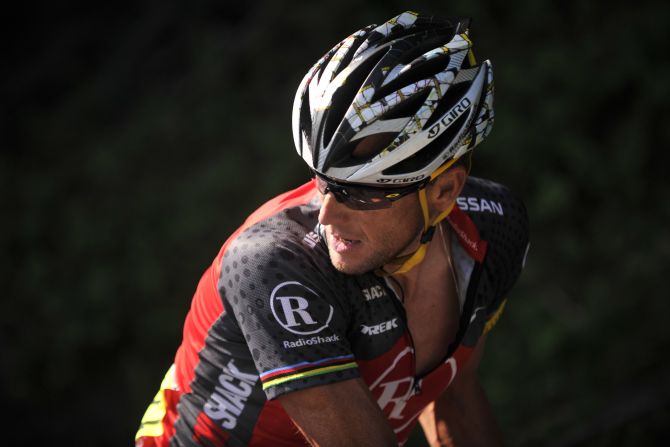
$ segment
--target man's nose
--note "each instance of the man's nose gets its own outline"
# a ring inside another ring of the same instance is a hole
[[[325,225],[340,224],[347,221],[349,209],[342,203],[338,202],[332,192],[322,195],[321,207],[320,208],[318,220],[321,225]]]

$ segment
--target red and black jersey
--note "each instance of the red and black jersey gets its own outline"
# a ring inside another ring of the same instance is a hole
[[[470,355],[480,336],[496,321],[506,297],[521,272],[528,243],[528,227],[525,207],[506,188],[493,182],[470,177],[447,221],[456,237],[452,239],[452,255],[460,292],[459,300],[461,312],[456,340],[444,340],[451,348],[441,365],[419,378],[414,368],[414,350],[402,303],[383,278],[374,274],[346,275],[333,268],[318,223],[319,199],[312,181],[263,205],[228,239],[198,285],[184,328],[183,342],[154,402],[148,409],[136,438],[136,446],[297,446],[308,445],[275,398],[292,391],[360,377],[364,379],[395,432],[400,446],[407,440],[421,411],[449,386]]]

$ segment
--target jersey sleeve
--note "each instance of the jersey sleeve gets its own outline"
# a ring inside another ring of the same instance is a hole
[[[359,373],[347,336],[348,309],[342,305],[338,296],[337,273],[325,274],[332,269],[326,254],[318,253],[319,246],[305,243],[294,233],[264,228],[262,224],[245,231],[231,244],[222,259],[220,280],[218,286],[225,308],[232,313],[246,343],[268,400],[288,392],[358,377]]]

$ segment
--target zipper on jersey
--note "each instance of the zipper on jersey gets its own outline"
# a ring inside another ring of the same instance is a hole
[[[405,322],[406,332],[409,339],[410,347],[412,351],[412,389],[413,395],[417,395],[421,393],[421,383],[420,385],[421,378],[417,376],[416,357],[416,353],[414,341],[410,330],[407,321],[406,315],[403,311],[403,317]]]
[[[411,366],[412,372],[412,384],[411,386],[413,395],[417,395],[421,393],[421,381],[424,377],[418,377],[417,373],[415,344],[410,330],[405,309],[402,300],[388,282],[388,277],[385,277],[385,287],[395,296],[394,305],[398,311],[403,322],[412,354]]]

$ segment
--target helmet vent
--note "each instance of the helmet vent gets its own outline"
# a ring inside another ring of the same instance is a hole
[[[337,46],[332,49],[324,56],[323,61],[321,61],[320,66],[318,72],[317,80],[320,81],[323,74],[326,70],[326,68],[343,44],[341,41]]]
[[[397,136],[397,132],[383,132],[370,135],[361,139],[348,142],[338,152],[342,158],[329,160],[331,166],[341,168],[345,168],[359,165],[363,162],[368,161],[383,151]]]
[[[419,109],[424,103],[431,90],[429,89],[425,89],[414,94],[385,113],[380,119],[387,120],[408,117],[415,115]]]
[[[305,132],[306,137],[307,141],[311,141],[312,133],[312,119],[310,113],[311,108],[310,106],[309,93],[307,89],[303,93],[301,101],[302,103],[299,116],[300,122],[300,129]]]
[[[417,27],[416,23],[410,27],[396,26],[392,28],[390,33],[386,35],[380,32],[376,32],[374,28],[368,37],[365,43],[367,48],[380,47],[396,40],[408,37],[410,38],[414,35],[423,31],[422,27]]]
[[[442,32],[434,30],[425,30],[401,41],[401,45],[406,45],[410,48],[401,48],[402,52],[402,58],[398,60],[399,64],[405,65],[413,63],[427,52],[447,43],[453,38],[453,29],[447,36]]]
[[[337,69],[334,74],[335,77],[348,66],[352,60],[356,52],[361,46],[365,40],[365,34],[360,36],[354,36],[354,40],[349,49],[348,47],[346,54],[342,58]]]
[[[418,61],[405,72],[401,74],[395,79],[384,85],[376,91],[373,98],[373,102],[407,86],[417,82],[431,77],[447,68],[451,59],[449,55],[445,54],[425,61]]]
[[[343,119],[346,112],[352,103],[356,95],[374,67],[382,58],[386,53],[386,51],[377,51],[355,68],[349,75],[341,87],[334,92],[331,101],[331,108],[326,112],[325,121],[325,126],[323,132],[323,145],[326,146],[330,143],[332,136]]]

